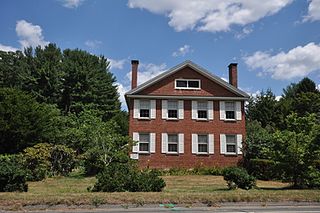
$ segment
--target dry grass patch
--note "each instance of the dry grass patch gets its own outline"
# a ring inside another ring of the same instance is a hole
[[[320,190],[292,190],[284,189],[288,184],[272,181],[257,181],[257,185],[264,189],[255,189],[247,191],[239,189],[231,191],[227,189],[227,185],[222,176],[211,176],[191,175],[189,176],[165,176],[163,177],[167,185],[163,192],[146,192],[136,193],[132,192],[102,193],[93,193],[87,191],[87,187],[94,184],[96,178],[81,178],[63,177],[49,178],[43,181],[29,183],[29,191],[25,193],[0,193],[0,209],[10,206],[11,209],[28,205],[55,205],[59,204],[72,205],[91,205],[96,206],[102,204],[133,204],[142,205],[148,203],[152,204],[167,203],[184,203],[188,204],[197,203],[237,202],[239,201],[248,202],[253,201],[257,202],[280,201],[311,201],[320,202]]]

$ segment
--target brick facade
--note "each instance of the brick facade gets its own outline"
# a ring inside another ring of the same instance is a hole
[[[162,118],[162,99],[158,98],[152,98],[156,100],[156,119],[144,119],[134,118],[134,98],[127,98],[129,113],[129,134],[132,138],[134,132],[156,133],[155,148],[155,153],[139,154],[139,166],[143,168],[148,166],[152,168],[170,168],[174,167],[193,168],[199,166],[211,167],[216,166],[221,167],[235,165],[242,159],[242,155],[232,155],[220,154],[220,134],[241,134],[244,140],[245,134],[245,123],[244,100],[241,100],[241,120],[228,121],[220,120],[220,111],[219,100],[213,100],[213,120],[209,120],[201,121],[192,119],[192,99],[189,99],[193,96],[198,98],[202,96],[209,97],[225,97],[221,100],[228,100],[228,98],[238,97],[239,95],[214,82],[198,72],[191,67],[187,66],[154,84],[136,93],[136,95],[144,95],[144,100],[146,95],[167,96],[179,96],[179,100],[183,100],[184,115],[184,119],[178,120],[167,120]],[[162,133],[184,133],[184,153],[171,154],[161,153]],[[214,154],[192,154],[192,141],[191,134],[214,134]],[[201,90],[194,90],[174,89],[174,83],[175,79],[201,79]]]

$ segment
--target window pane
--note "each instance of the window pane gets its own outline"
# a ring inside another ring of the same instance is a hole
[[[177,80],[176,82],[176,86],[179,87],[187,87],[187,81],[185,80]]]
[[[207,101],[199,101],[197,102],[198,110],[207,110]]]
[[[199,110],[198,111],[198,118],[207,118],[207,111]]]
[[[236,153],[236,145],[232,144],[227,144],[227,152],[232,153]]]
[[[198,152],[208,152],[207,144],[198,144]]]
[[[176,134],[169,134],[168,137],[168,142],[178,142],[178,135]]]
[[[177,109],[178,108],[178,104],[177,101],[173,101],[172,100],[168,101],[168,109]]]
[[[178,145],[176,144],[168,144],[168,151],[171,152],[177,152],[178,150]]]
[[[148,100],[140,100],[140,109],[149,109],[150,105],[150,101]]]
[[[235,103],[233,102],[226,102],[225,105],[225,110],[228,111],[234,111],[235,109]]]
[[[171,118],[177,118],[178,117],[177,114],[177,110],[168,110],[168,117]]]
[[[149,134],[139,134],[139,141],[142,142],[149,142],[150,138],[149,140]]]
[[[149,117],[149,109],[140,109],[140,117]]]
[[[188,87],[191,88],[199,88],[200,86],[199,85],[199,81],[195,81],[189,80],[188,83]]]
[[[139,151],[147,151],[148,153],[149,149],[149,143],[141,143],[140,141],[139,146]]]
[[[233,111],[226,111],[226,119],[235,119],[235,112]]]
[[[236,144],[236,136],[234,135],[226,135],[226,143],[232,143]]]
[[[207,143],[208,139],[207,135],[198,135],[198,143]]]

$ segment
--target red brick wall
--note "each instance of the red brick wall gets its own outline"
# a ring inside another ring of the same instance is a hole
[[[168,77],[138,93],[140,95],[178,95],[185,96],[183,95],[193,96],[208,96],[229,97],[235,97],[236,95],[218,84],[214,83],[210,80],[192,69],[188,67],[186,67],[171,75]],[[188,76],[187,79],[201,79],[201,90],[193,90],[175,89],[175,79],[184,78],[186,79],[186,76]]]
[[[184,119],[177,121],[162,120],[161,105],[161,100],[156,100],[156,119],[152,120],[139,120],[133,118],[133,101],[130,101],[129,106],[130,123],[129,128],[129,133],[132,138],[132,132],[148,132],[156,133],[156,153],[150,154],[139,154],[139,163],[140,167],[150,166],[152,168],[164,168],[179,167],[192,168],[198,166],[205,166],[209,167],[216,166],[221,167],[225,166],[236,165],[242,157],[241,155],[235,156],[228,156],[220,153],[220,134],[242,134],[245,138],[245,128],[244,105],[242,101],[242,120],[240,121],[231,122],[221,121],[219,111],[219,101],[214,101],[214,120],[210,121],[197,121],[191,119],[191,100],[184,100]],[[191,133],[206,133],[214,134],[214,155],[198,155],[192,154],[191,147]],[[184,154],[170,155],[161,153],[161,133],[184,133]]]

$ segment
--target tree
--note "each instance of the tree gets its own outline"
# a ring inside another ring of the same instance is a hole
[[[50,142],[57,131],[57,126],[55,122],[56,117],[60,116],[59,110],[52,105],[40,104],[31,96],[19,90],[11,88],[0,88],[0,153],[16,153],[23,150],[25,148],[40,142],[46,141]]]

